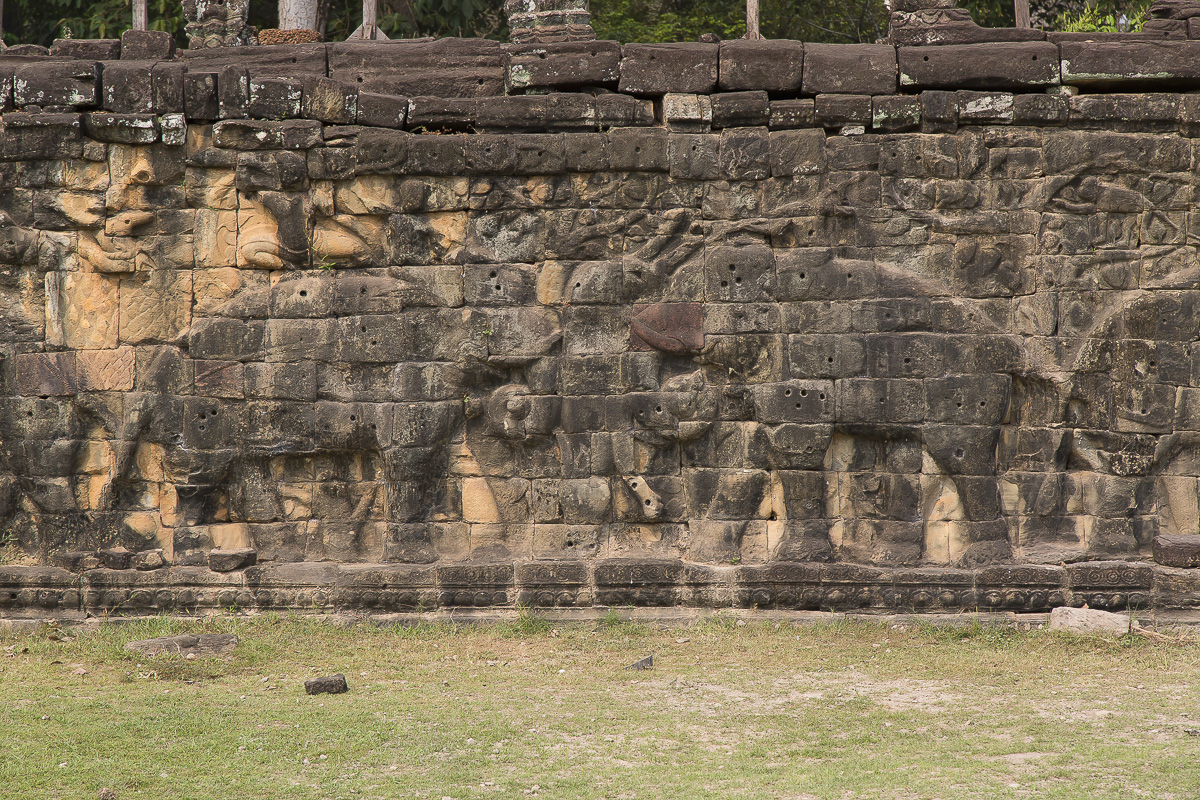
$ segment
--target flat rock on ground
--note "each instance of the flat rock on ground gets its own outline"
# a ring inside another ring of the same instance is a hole
[[[316,678],[305,681],[305,690],[307,694],[312,695],[327,693],[334,694],[344,693],[348,691],[348,686],[344,674],[334,674],[336,675]]]
[[[239,640],[235,634],[204,634],[194,635],[187,634],[127,642],[124,648],[151,656],[167,653],[178,654],[184,656],[208,657],[226,655],[233,651]]]
[[[1051,612],[1049,626],[1051,630],[1060,630],[1083,634],[1125,635],[1131,631],[1132,622],[1130,617],[1094,609],[1063,607],[1058,607]]]

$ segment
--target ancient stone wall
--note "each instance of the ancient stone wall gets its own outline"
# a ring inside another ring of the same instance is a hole
[[[1200,297],[1196,202],[1200,51],[1185,22],[1146,34],[1087,38],[1019,31],[1027,41],[921,45],[811,45],[780,41],[624,46],[606,42],[519,45],[453,40],[210,49],[180,52],[151,35],[120,42],[62,42],[50,54],[0,55],[0,470],[0,517],[9,565],[0,566],[0,608],[9,613],[332,607],[396,610],[461,605],[683,604],[757,607],[1042,610],[1055,605],[1188,607],[1200,597],[1194,566],[1200,517]]]

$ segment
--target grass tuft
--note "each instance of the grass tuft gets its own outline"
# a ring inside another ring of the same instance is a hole
[[[544,637],[549,635],[553,629],[553,625],[534,610],[528,607],[521,607],[515,620],[499,624],[496,631],[502,636],[508,638],[525,638]]]

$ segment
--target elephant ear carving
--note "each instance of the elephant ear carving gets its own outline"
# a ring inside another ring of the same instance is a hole
[[[686,353],[699,351],[704,345],[702,309],[699,303],[683,302],[679,303],[657,303],[646,307],[631,319],[631,349],[638,351],[656,350],[667,353]]]

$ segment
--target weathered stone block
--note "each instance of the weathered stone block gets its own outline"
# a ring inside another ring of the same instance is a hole
[[[719,53],[719,84],[722,91],[757,90],[775,92],[797,92],[801,86],[804,51],[803,42],[787,40],[745,40],[736,39],[721,42]]]
[[[301,103],[303,95],[303,83],[298,80],[275,78],[253,78],[249,80],[248,114],[253,118],[264,119],[287,119],[301,116]]]
[[[93,138],[101,141],[125,144],[152,144],[159,139],[158,119],[153,114],[132,114],[92,113],[85,116],[85,131]]]
[[[217,87],[217,74],[213,72],[189,72],[184,76],[184,110],[188,119],[200,121],[208,121],[220,119],[220,111]]]
[[[897,91],[898,79],[896,48],[890,45],[833,45],[812,43],[805,45],[802,90],[806,94],[864,94],[869,95],[892,94]]]
[[[190,272],[179,272],[171,270],[155,270],[141,278],[122,279],[120,291],[120,310],[119,341],[129,343],[168,342],[187,329],[191,319],[192,283]]]
[[[606,139],[606,151],[610,167],[615,170],[632,171],[664,172],[669,170],[668,147],[668,135],[665,129],[614,128],[608,132]]]
[[[120,41],[121,60],[164,60],[174,58],[176,49],[176,42],[173,34],[167,31],[139,30],[130,29],[123,32]]]
[[[354,85],[325,78],[317,78],[305,82],[302,94],[302,114],[309,119],[314,119],[329,124],[354,124],[357,118],[358,89]]]
[[[921,107],[918,99],[913,97],[898,96],[872,98],[872,127],[878,130],[903,130],[917,128],[921,122]]]
[[[70,106],[85,107],[98,105],[100,69],[96,62],[83,60],[71,61],[54,61],[38,63],[18,67],[13,74],[13,102],[19,106]]]
[[[1194,42],[1149,41],[1143,42],[1065,42],[1060,43],[1062,80],[1069,85],[1098,85],[1145,84],[1151,81],[1158,87],[1191,87],[1200,83],[1200,70],[1195,59],[1200,43]]]
[[[76,353],[76,362],[79,391],[130,391],[134,388],[135,368],[134,350],[130,347],[121,347],[113,350],[81,350]]]
[[[476,39],[429,40],[333,44],[328,47],[328,76],[334,80],[356,85],[359,90],[410,97],[485,97],[503,94],[506,70],[504,54],[498,42]]]
[[[72,158],[81,157],[83,153],[82,122],[79,114],[62,114],[40,113],[36,114],[16,114],[6,115],[4,121],[4,136],[0,140],[0,155],[6,160],[24,160]]]
[[[900,86],[921,89],[1013,89],[1054,85],[1060,81],[1058,46],[1047,42],[998,42],[986,44],[958,45],[942,45],[930,47],[898,47]]]
[[[720,161],[722,177],[732,180],[754,180],[766,178],[770,175],[770,150],[768,132],[762,128],[736,128],[723,131],[721,138]]]
[[[814,121],[819,125],[825,127],[837,127],[851,125],[870,125],[872,121],[872,102],[870,97],[852,94],[820,94],[815,99]]]
[[[19,354],[14,357],[17,375],[16,388],[20,395],[50,396],[61,396],[74,394],[79,390],[76,375],[76,355],[74,351],[52,353],[39,353]]]
[[[711,100],[712,112],[712,122],[714,129],[766,126],[769,121],[769,103],[766,91],[743,91],[725,93],[714,95]]]
[[[616,42],[594,41],[590,42],[567,42],[539,44],[510,44],[504,47],[507,56],[506,85],[509,90],[556,89],[595,85],[615,84],[619,79],[621,48]]]
[[[815,123],[815,101],[809,98],[790,100],[772,100],[770,104],[768,125],[771,130],[785,130],[812,127]]]
[[[217,76],[217,95],[219,114],[219,119],[239,119],[247,117],[249,100],[249,72],[244,66],[236,65],[229,65],[221,68]]]
[[[406,97],[360,91],[357,96],[356,117],[357,124],[372,127],[403,128],[406,122],[410,100]]]
[[[669,44],[635,44],[622,46],[619,91],[636,95],[662,95],[669,92],[686,93],[710,93],[717,87],[719,51],[718,45],[698,43],[673,43]]]
[[[149,113],[154,111],[153,80],[154,62],[118,62],[105,65],[102,75],[101,98],[104,109],[118,113]]]
[[[51,57],[62,59],[76,59],[98,61],[114,60],[120,58],[121,50],[121,39],[55,39],[48,52]]]

